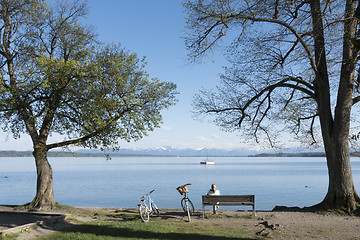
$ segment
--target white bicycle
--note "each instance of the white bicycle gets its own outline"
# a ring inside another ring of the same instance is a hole
[[[150,217],[150,215],[155,214],[158,218],[160,215],[160,214],[159,210],[152,199],[151,200],[150,194],[155,191],[153,190],[141,197],[141,203],[138,205],[139,209],[139,213],[141,218],[143,222],[148,222]]]

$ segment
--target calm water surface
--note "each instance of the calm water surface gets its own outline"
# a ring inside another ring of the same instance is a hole
[[[222,194],[256,194],[256,210],[272,210],[276,205],[295,206],[303,207],[319,203],[324,197],[327,191],[328,179],[325,158],[292,158],[222,157],[208,158],[215,161],[215,165],[209,166],[198,164],[205,158],[197,158],[133,157],[123,158],[113,158],[109,162],[102,158],[50,158],[49,160],[53,168],[55,200],[61,204],[76,206],[118,207],[137,207],[140,196],[152,189],[156,189],[152,196],[159,208],[180,208],[181,195],[176,191],[176,187],[182,184],[191,183],[189,195],[197,209],[201,209],[201,195],[206,194],[211,184],[215,182]],[[36,182],[36,172],[33,158],[0,158],[1,163],[0,178],[0,204],[23,204],[32,200],[35,194]],[[360,191],[360,158],[352,158],[353,176],[356,188]],[[249,210],[249,207],[222,207],[222,209],[238,209]]]

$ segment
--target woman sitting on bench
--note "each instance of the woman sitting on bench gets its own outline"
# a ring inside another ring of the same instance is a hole
[[[208,195],[220,195],[220,192],[217,188],[215,184],[212,184],[210,189],[207,194]],[[220,208],[219,207],[218,205],[215,205],[213,211],[214,214],[216,214],[216,209]]]
[[[212,183],[211,188],[208,192],[207,195],[220,195],[220,192],[217,188],[215,184],[213,184]]]

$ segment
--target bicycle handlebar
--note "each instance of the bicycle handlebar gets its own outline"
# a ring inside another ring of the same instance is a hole
[[[180,185],[179,187],[187,186],[188,185],[192,185],[192,183],[188,183],[186,184]]]
[[[141,199],[144,199],[146,197],[144,196],[149,196],[151,193],[155,191],[154,189],[149,192],[149,193],[142,196]]]

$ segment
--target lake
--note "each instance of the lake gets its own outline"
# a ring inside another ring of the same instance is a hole
[[[69,206],[135,208],[139,202],[140,197],[151,190],[155,189],[152,197],[159,208],[180,208],[181,195],[177,192],[176,187],[186,183],[191,183],[189,196],[197,209],[201,209],[201,195],[206,194],[211,184],[215,183],[222,194],[255,194],[256,210],[272,210],[276,205],[301,207],[314,205],[322,200],[327,192],[328,178],[325,158],[275,157],[213,157],[208,159],[215,161],[215,165],[203,165],[199,164],[205,158],[201,157],[128,157],[113,158],[108,161],[104,158],[77,158],[48,158],[53,168],[55,201]],[[36,187],[36,174],[34,158],[0,158],[1,163],[0,178],[0,204],[23,204],[31,201],[35,195]],[[352,167],[355,186],[359,191],[360,181],[360,158],[352,158]],[[221,209],[241,210],[250,210],[250,207],[221,207]]]

